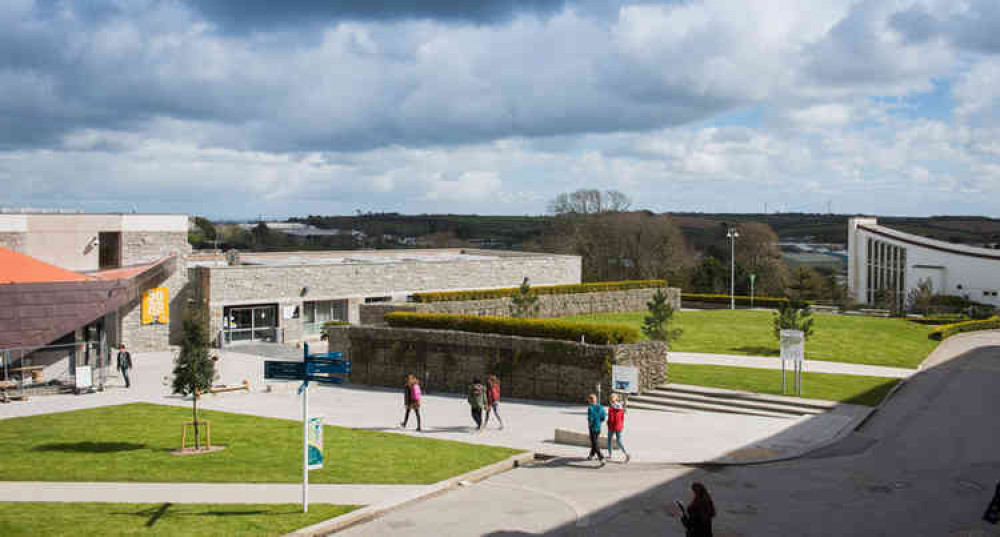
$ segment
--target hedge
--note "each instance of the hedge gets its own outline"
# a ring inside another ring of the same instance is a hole
[[[989,319],[974,321],[968,321],[939,326],[930,332],[928,338],[936,340],[943,340],[949,337],[960,333],[993,329],[1000,329],[1000,317],[995,316]]]
[[[925,325],[936,325],[934,326],[953,324],[969,320],[967,316],[959,314],[941,314],[943,315],[938,315],[918,317],[913,317],[907,318],[907,320],[916,324]]]
[[[695,302],[709,303],[730,304],[731,300],[730,295],[720,294],[686,293],[681,294],[682,303]],[[753,305],[756,307],[778,307],[789,302],[788,298],[762,297],[753,297]],[[746,296],[735,296],[735,302],[740,305],[749,306],[751,302],[751,298]]]
[[[639,340],[639,333],[636,328],[622,325],[595,323],[578,323],[552,319],[518,318],[449,314],[405,312],[395,312],[385,315],[385,321],[392,327],[402,327],[439,329],[553,339],[580,342],[582,337],[587,344],[613,344],[634,343]]]
[[[537,295],[576,294],[649,288],[666,287],[667,283],[665,280],[628,280],[626,281],[600,282],[577,284],[539,286],[530,288]],[[416,293],[411,296],[413,301],[422,303],[507,298],[519,293],[519,287],[508,288]]]

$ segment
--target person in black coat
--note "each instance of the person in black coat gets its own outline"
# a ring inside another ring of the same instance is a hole
[[[129,372],[132,367],[132,362],[130,353],[126,350],[126,346],[122,344],[117,355],[117,368],[121,373],[125,382],[126,388],[130,388],[130,381]]]
[[[713,537],[712,521],[716,514],[713,501],[705,486],[699,482],[694,482],[691,486],[694,497],[687,507],[681,521],[685,528],[687,537]]]

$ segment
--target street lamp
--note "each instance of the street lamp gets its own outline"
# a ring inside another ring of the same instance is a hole
[[[729,228],[727,232],[727,238],[729,238],[731,242],[731,309],[735,310],[735,239],[739,237],[738,231],[734,228]]]

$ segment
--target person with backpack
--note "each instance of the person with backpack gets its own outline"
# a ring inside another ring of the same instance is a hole
[[[422,433],[422,423],[420,411],[421,392],[420,388],[419,381],[413,374],[409,374],[406,379],[404,390],[404,404],[406,411],[403,422],[399,425],[405,429],[407,425],[411,410],[414,412],[417,422],[417,431]]]
[[[481,431],[483,424],[483,411],[487,406],[488,402],[485,387],[481,382],[479,378],[474,378],[469,388],[468,403],[469,403],[472,417],[476,424],[476,431]]]
[[[620,449],[624,453],[626,465],[630,460],[630,455],[626,449],[622,442],[622,432],[624,427],[625,411],[623,404],[619,401],[619,397],[617,393],[612,393],[609,400],[607,424],[608,430],[608,457],[610,460],[613,456],[613,441],[616,440]]]
[[[487,426],[489,421],[491,410],[499,424],[499,429],[503,431],[504,427],[503,422],[498,412],[498,404],[500,397],[500,383],[497,375],[491,374],[487,380],[487,398],[488,406],[485,411],[485,418],[483,428]]]
[[[606,413],[603,406],[600,405],[595,394],[587,395],[589,404],[587,413],[588,417],[588,429],[591,449],[587,459],[591,460],[596,456],[599,460],[602,467],[605,463],[603,454],[598,445],[598,441],[602,426],[606,418]]]

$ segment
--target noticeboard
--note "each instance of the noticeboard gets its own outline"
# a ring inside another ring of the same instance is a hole
[[[620,393],[635,394],[639,394],[639,377],[638,368],[633,366],[612,365],[612,391]]]
[[[796,362],[800,362],[804,361],[804,332],[800,330],[792,330],[784,329],[780,331],[780,355],[781,359]]]

